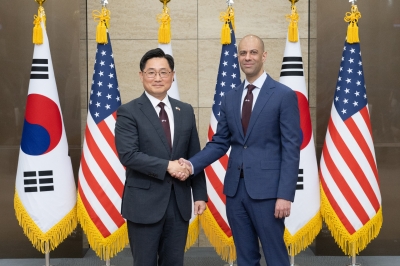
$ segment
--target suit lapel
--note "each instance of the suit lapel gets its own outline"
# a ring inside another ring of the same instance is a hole
[[[253,109],[251,115],[246,135],[245,140],[246,141],[252,130],[262,110],[272,95],[274,91],[275,85],[273,79],[269,76],[268,76],[262,87],[260,91]]]
[[[174,135],[172,149],[172,159],[176,149],[173,148],[178,146],[177,145],[179,141],[179,137],[181,134],[181,128],[183,127],[177,126],[183,121],[182,118],[182,113],[179,106],[179,102],[169,97],[170,105],[171,103],[172,110],[174,117]]]
[[[242,138],[244,138],[244,134],[241,119],[241,100],[243,92],[244,86],[244,82],[242,82],[242,84],[236,89],[236,93],[234,97],[234,99],[232,103],[234,105],[232,110],[234,110],[235,114],[234,114],[237,126],[241,134]]]
[[[171,152],[168,142],[167,141],[165,133],[163,129],[159,118],[155,110],[150,101],[144,93],[143,93],[140,99],[141,108],[140,108],[143,113],[147,118],[154,128],[164,145],[164,146],[170,155]]]

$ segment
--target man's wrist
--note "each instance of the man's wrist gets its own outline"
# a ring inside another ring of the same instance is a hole
[[[194,167],[192,163],[188,160],[189,164],[190,162],[191,171],[191,175],[194,175]]]

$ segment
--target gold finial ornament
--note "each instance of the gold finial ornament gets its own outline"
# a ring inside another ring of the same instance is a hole
[[[44,27],[46,23],[46,19],[45,12],[43,7],[43,3],[47,0],[34,0],[39,4],[38,13],[37,15],[34,15],[34,19],[33,24],[35,25],[33,29],[33,43],[37,45],[39,45],[43,44],[43,36],[42,21]]]
[[[103,5],[101,11],[96,10],[92,11],[92,15],[94,19],[98,24],[96,30],[96,42],[100,44],[106,44],[108,43],[107,30],[110,26],[110,11],[105,7],[107,6]],[[102,1],[102,4],[104,4],[104,1]]]
[[[288,29],[288,40],[291,42],[297,42],[298,40],[298,25],[299,17],[295,3],[299,1],[300,0],[288,0],[292,3],[291,6],[291,13],[290,15],[286,15],[286,19],[290,22]]]
[[[221,44],[226,45],[231,43],[231,29],[229,25],[229,22],[231,25],[233,30],[235,30],[234,10],[232,5],[234,4],[232,0],[227,0],[227,4],[228,6],[226,11],[220,13],[220,21],[223,22],[223,26],[221,32]]]
[[[358,22],[361,17],[361,13],[358,10],[357,5],[352,5],[351,10],[351,12],[346,12],[345,16],[344,21],[348,23],[347,37],[347,41],[349,44],[358,43],[360,42],[359,37],[359,35]]]
[[[170,43],[171,39],[171,27],[170,22],[171,24],[171,18],[169,14],[169,9],[166,4],[170,2],[170,0],[160,0],[161,3],[163,3],[163,9],[162,13],[157,15],[157,20],[160,25],[158,35],[158,39],[159,43],[163,44],[167,44]]]
[[[46,0],[35,0],[41,7]]]

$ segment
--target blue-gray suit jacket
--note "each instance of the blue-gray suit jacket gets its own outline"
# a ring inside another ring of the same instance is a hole
[[[252,112],[246,136],[244,136],[241,120],[241,100],[244,87],[244,83],[226,94],[221,104],[219,121],[215,135],[202,151],[190,159],[194,169],[194,174],[201,172],[204,168],[225,154],[231,146],[231,150],[224,183],[224,194],[233,197],[236,193],[242,167],[244,172],[246,189],[250,197],[254,199],[265,199],[280,198],[293,201],[295,192],[298,174],[300,147],[300,120],[296,93],[286,86],[274,80],[268,76],[260,91]]]

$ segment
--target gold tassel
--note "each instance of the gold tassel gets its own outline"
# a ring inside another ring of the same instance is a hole
[[[162,44],[166,44],[170,43],[171,39],[171,19],[169,13],[169,9],[166,5],[166,1],[163,8],[163,12],[157,16],[157,21],[158,21],[160,25],[158,33],[158,42]]]
[[[357,26],[358,21],[361,17],[361,13],[359,12],[357,7],[356,5],[352,5],[351,10],[351,12],[346,12],[345,19],[344,17],[345,22],[349,23],[347,31],[347,41],[349,44],[358,43],[360,42],[359,38],[359,34],[358,25]]]
[[[104,21],[100,21],[98,25],[97,26],[96,35],[96,39],[97,43],[103,44],[107,44],[108,43],[107,36],[107,30]]]
[[[231,42],[230,30],[229,25],[228,23],[224,23],[224,24],[221,31],[221,44],[230,44]]]
[[[224,22],[221,32],[221,44],[225,45],[231,43],[231,33],[229,25],[230,22],[231,24],[233,29],[235,28],[234,19],[234,9],[230,6],[229,6],[226,12],[221,12],[220,15],[220,21]]]
[[[351,44],[354,43],[359,43],[358,24],[354,22],[350,22],[348,26],[347,33],[347,42]]]
[[[46,21],[45,16],[44,9],[41,5],[38,10],[38,15],[35,15],[34,18],[33,24],[35,25],[33,29],[33,43],[37,45],[43,44],[43,30],[41,26],[41,22],[43,22],[44,26]]]
[[[93,10],[92,15],[95,21],[98,21],[98,23],[96,31],[96,42],[100,44],[106,44],[108,43],[107,32],[108,27],[109,29],[110,23],[110,12],[106,7],[102,7],[102,11]]]
[[[292,11],[290,15],[286,15],[287,20],[289,20],[288,35],[288,40],[291,42],[298,42],[298,26],[299,16],[297,12],[297,9],[293,1],[291,9]]]

